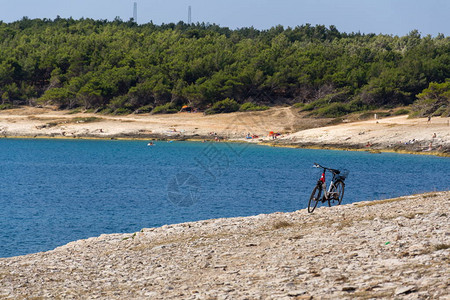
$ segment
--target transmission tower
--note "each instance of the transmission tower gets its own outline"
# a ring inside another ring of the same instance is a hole
[[[188,6],[188,25],[191,25],[192,21],[191,16],[191,11],[192,13],[191,8],[191,6]]]
[[[133,13],[133,20],[136,24],[137,22],[137,2],[134,2]]]

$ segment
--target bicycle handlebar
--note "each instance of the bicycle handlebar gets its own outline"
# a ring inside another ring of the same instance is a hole
[[[331,172],[336,174],[340,174],[340,171],[335,169],[328,168],[320,165],[316,163],[314,163],[313,167],[320,168],[324,168],[322,169],[327,170],[331,171]]]

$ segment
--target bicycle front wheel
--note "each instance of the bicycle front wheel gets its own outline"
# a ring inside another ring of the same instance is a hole
[[[311,213],[314,211],[317,205],[320,200],[322,189],[318,186],[316,186],[313,190],[309,200],[308,207],[308,212]]]
[[[328,203],[330,207],[334,205],[340,205],[342,201],[342,199],[344,195],[344,188],[345,186],[343,182],[339,180],[334,185],[331,190],[329,200],[328,198]]]

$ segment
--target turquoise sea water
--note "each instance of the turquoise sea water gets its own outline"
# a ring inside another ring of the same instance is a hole
[[[103,233],[135,232],[143,228],[183,222],[214,218],[251,215],[280,211],[287,212],[305,208],[312,189],[318,178],[320,171],[312,167],[314,161],[333,168],[346,168],[351,171],[346,183],[344,203],[393,197],[415,193],[450,189],[450,159],[428,156],[318,150],[275,148],[253,145],[220,143],[158,142],[152,147],[141,141],[52,140],[1,139],[0,144],[0,257],[13,256],[48,250],[75,240],[99,235]]]

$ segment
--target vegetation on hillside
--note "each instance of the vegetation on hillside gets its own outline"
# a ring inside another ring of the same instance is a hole
[[[158,26],[151,23],[142,25],[117,19],[113,21],[85,19],[78,20],[58,18],[54,20],[24,18],[14,23],[0,23],[0,95],[3,107],[13,104],[52,104],[64,109],[81,107],[101,112],[123,114],[133,112],[175,112],[185,105],[212,113],[236,110],[266,109],[266,105],[294,104],[313,115],[324,116],[336,116],[372,108],[402,106],[411,104],[416,100],[424,103],[436,95],[428,91],[447,84],[450,77],[450,38],[443,35],[422,37],[416,30],[403,37],[396,36],[339,32],[335,27],[305,25],[292,28],[275,27],[262,31],[251,28],[233,30],[215,25],[204,24],[188,25],[183,22]],[[448,97],[439,100],[429,109],[418,108],[421,114],[448,113]]]
[[[423,92],[417,95],[418,100],[414,103],[413,108],[415,111],[413,115],[416,115],[421,117],[433,115],[438,116],[450,116],[450,79],[447,79],[446,82],[440,84],[432,82]]]

